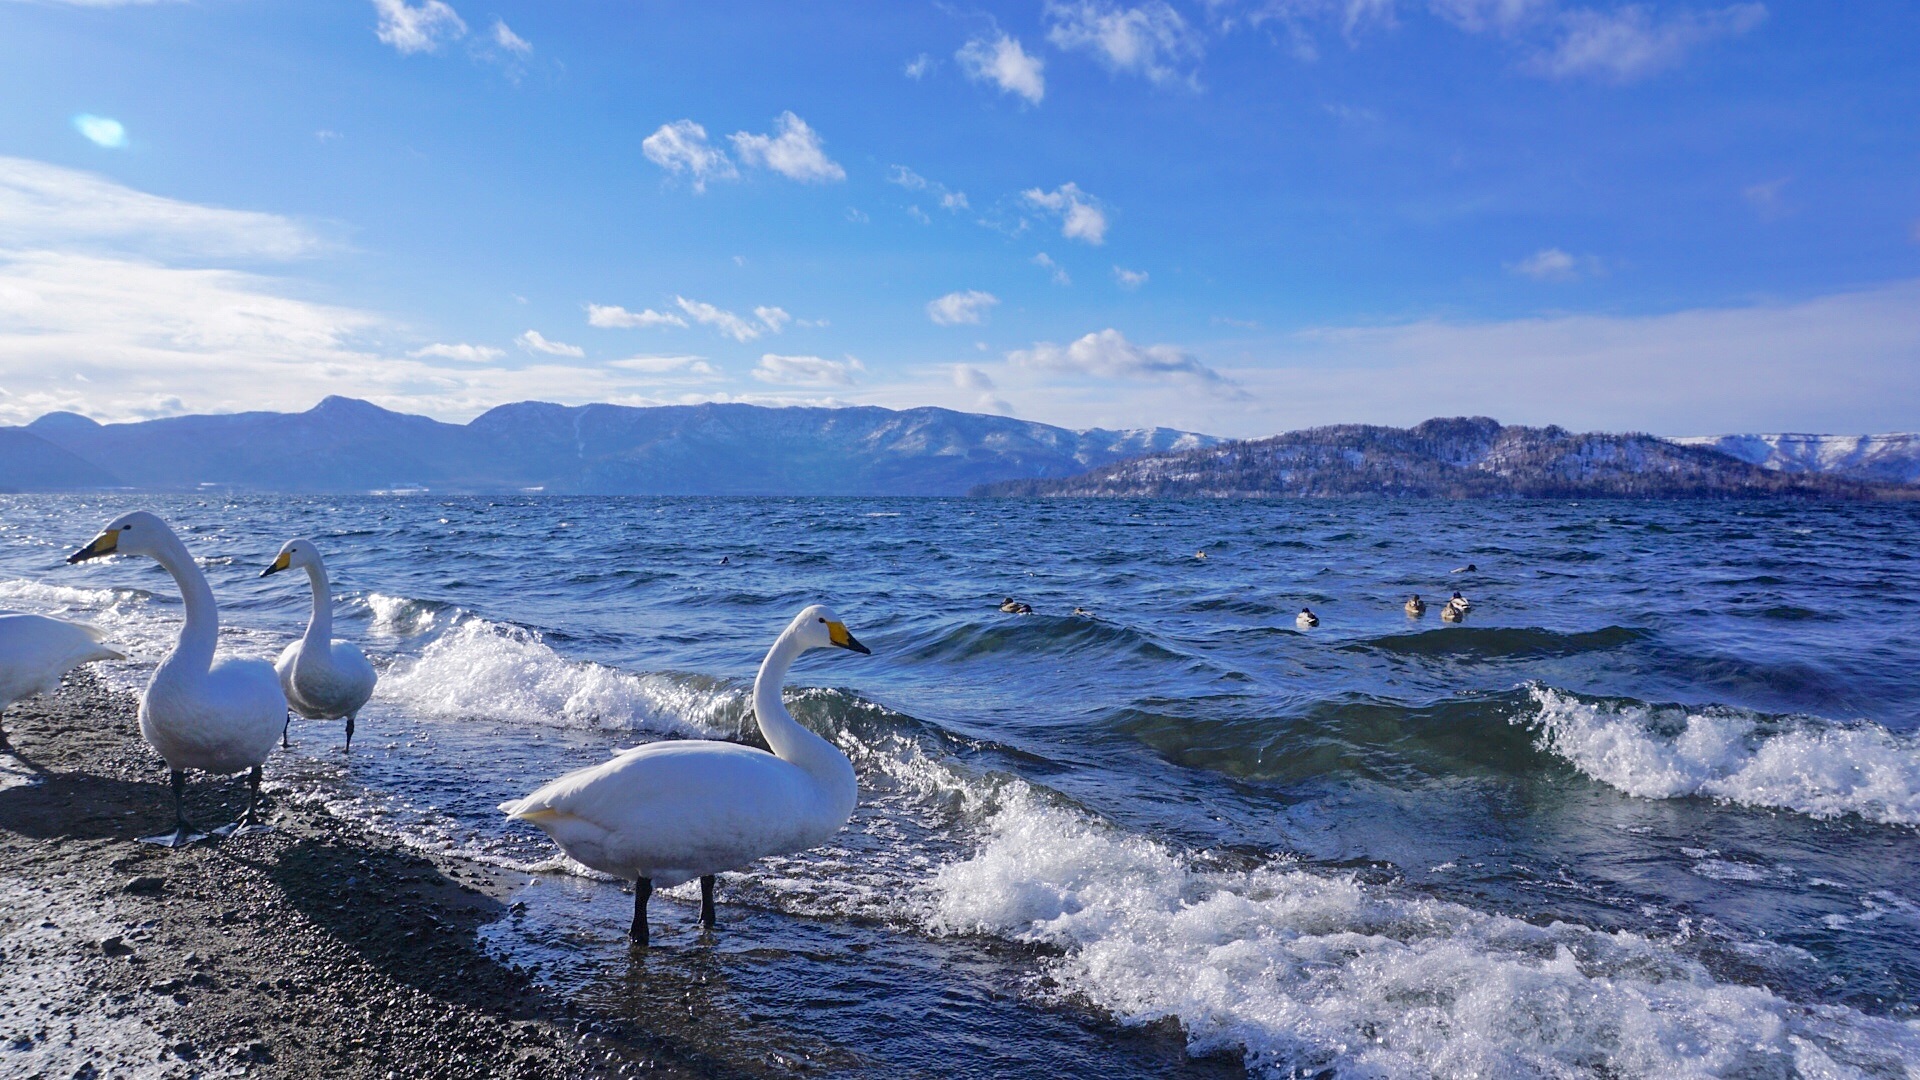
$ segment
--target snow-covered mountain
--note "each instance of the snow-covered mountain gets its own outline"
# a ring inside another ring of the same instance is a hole
[[[539,491],[572,494],[952,495],[1002,479],[1067,476],[1134,455],[1215,445],[1218,438],[1168,429],[1077,431],[1014,419],[933,408],[776,408],[731,403],[643,408],[606,405],[564,406],[530,401],[498,407],[463,425],[398,413],[355,399],[331,396],[306,412],[187,416],[106,426],[72,413],[47,414],[24,428],[0,429],[0,489],[49,490],[118,486],[155,490],[191,490],[211,485],[245,490],[331,492],[424,488],[437,493]],[[53,469],[48,454],[59,454],[64,469]]]
[[[1643,434],[1573,433],[1561,428],[1507,426],[1487,417],[1433,419],[1408,429],[1368,425],[1344,425],[1303,430],[1268,438],[1140,457],[1062,479],[1017,479],[980,487],[975,494],[999,496],[1084,496],[1253,498],[1382,495],[1459,498],[1484,497],[1633,497],[1870,496],[1875,489],[1839,477],[1770,471],[1707,447],[1686,446]]]
[[[1670,441],[1683,445],[1708,447],[1764,469],[1790,473],[1821,473],[1872,483],[1920,484],[1920,433],[1898,433],[1874,435],[1846,435],[1783,433],[1779,434],[1741,434],[1674,438]]]

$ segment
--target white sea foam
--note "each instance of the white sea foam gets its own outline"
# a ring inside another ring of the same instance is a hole
[[[1536,686],[1531,691],[1536,710],[1513,721],[1537,729],[1541,748],[1562,757],[1586,775],[1639,798],[1703,796],[1751,806],[1781,808],[1824,819],[1854,814],[1873,822],[1920,826],[1920,738],[1895,733],[1871,723],[1839,724],[1806,718],[1769,721],[1754,713],[1726,708],[1687,709],[1594,703],[1552,688]]]
[[[1796,1006],[1764,989],[1715,981],[1701,965],[1653,939],[1559,923],[1543,926],[1281,864],[1245,871],[1201,870],[1157,842],[1124,833],[1030,795],[1012,794],[992,821],[989,838],[974,856],[940,868],[920,894],[924,921],[935,932],[993,934],[1066,950],[1048,966],[1063,991],[1134,1025],[1177,1019],[1196,1053],[1239,1052],[1257,1076],[1311,1075],[1323,1069],[1342,1077],[1745,1076],[1912,1076],[1920,1067],[1920,1023],[1878,1019],[1840,1008]]]
[[[372,627],[376,632],[399,637],[411,637],[427,632],[434,627],[437,616],[436,607],[418,600],[373,592],[366,594],[363,602],[372,615]]]
[[[549,646],[536,631],[476,618],[464,618],[429,643],[417,658],[398,661],[381,679],[376,697],[426,715],[485,718],[548,725],[710,736],[737,731],[746,707],[746,692],[704,680],[655,674],[637,674],[595,663],[566,659]]]

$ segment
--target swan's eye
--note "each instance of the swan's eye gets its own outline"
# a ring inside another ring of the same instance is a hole
[[[820,623],[824,624],[828,621],[823,617],[818,619]]]

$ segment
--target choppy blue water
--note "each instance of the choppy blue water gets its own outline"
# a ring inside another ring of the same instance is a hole
[[[0,608],[69,612],[104,624],[139,654],[109,676],[135,686],[177,629],[178,595],[152,562],[60,563],[115,513],[144,504],[172,520],[214,581],[232,653],[271,656],[305,624],[305,578],[255,578],[285,539],[306,535],[326,553],[338,595],[337,633],[363,644],[384,676],[348,761],[335,724],[301,723],[268,774],[289,796],[321,801],[404,840],[540,871],[522,912],[490,930],[493,947],[607,1010],[677,1003],[766,1061],[809,1059],[837,1073],[1440,1076],[1886,1076],[1920,1073],[1920,507],[1896,505],[1335,501],[1275,504],[861,499],[0,498]],[[658,903],[654,954],[635,962],[619,941],[629,903],[616,884],[570,872],[538,833],[504,823],[495,804],[623,745],[671,734],[736,738],[751,727],[746,694],[762,652],[797,609],[831,603],[875,655],[809,655],[794,672],[793,712],[846,747],[863,779],[862,808],[835,846],[722,879],[724,931],[712,948],[695,944],[690,911]],[[1464,625],[1443,624],[1438,604],[1457,588],[1475,604]],[[1419,621],[1400,610],[1414,591],[1434,602]],[[1002,596],[1030,601],[1033,616],[1001,615]],[[1295,627],[1301,605],[1321,615],[1318,629]]]

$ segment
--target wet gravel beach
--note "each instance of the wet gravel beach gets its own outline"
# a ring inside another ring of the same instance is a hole
[[[526,975],[485,955],[474,933],[508,913],[503,897],[525,876],[456,861],[432,861],[383,842],[320,809],[265,802],[273,832],[167,850],[135,840],[168,829],[165,770],[135,732],[136,702],[77,672],[58,694],[18,704],[5,717],[11,745],[0,795],[0,1074],[25,1077],[190,1076],[544,1077],[606,1075],[734,1075],[742,1071],[678,1052],[669,1038],[582,1017]],[[244,785],[195,776],[189,786],[188,815],[204,826],[238,816]]]

